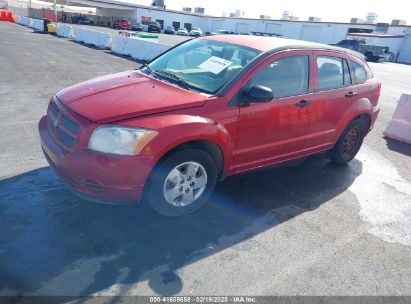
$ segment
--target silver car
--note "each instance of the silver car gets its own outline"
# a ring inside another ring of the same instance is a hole
[[[190,32],[190,36],[192,36],[197,37],[202,36],[202,31],[201,29],[197,27],[193,27]]]
[[[177,31],[177,35],[188,36],[189,34],[186,28],[181,28]]]

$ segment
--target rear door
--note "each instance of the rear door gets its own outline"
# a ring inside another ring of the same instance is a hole
[[[312,153],[328,149],[333,146],[338,136],[337,125],[346,113],[349,108],[357,99],[361,90],[359,86],[355,85],[350,69],[350,63],[347,56],[341,53],[329,51],[315,51],[312,58],[313,62],[315,77],[315,82],[314,86],[315,94],[312,99],[312,104],[310,110],[311,121],[309,131],[309,135],[305,145],[305,150]]]

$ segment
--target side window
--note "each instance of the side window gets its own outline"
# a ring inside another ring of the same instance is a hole
[[[308,92],[309,78],[309,58],[306,54],[301,56],[291,56],[280,59],[269,64],[256,74],[250,81],[250,85],[259,85],[267,87],[271,89],[275,98],[279,98],[284,97],[303,94]]]
[[[367,79],[367,71],[359,64],[353,61],[352,60],[352,65],[353,71],[355,75],[356,83],[362,83],[366,81]]]
[[[346,60],[342,58],[329,56],[317,56],[318,78],[318,89],[323,90],[342,87],[352,84],[351,76],[349,70],[348,65]]]

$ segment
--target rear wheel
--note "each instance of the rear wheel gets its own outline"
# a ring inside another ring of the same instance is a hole
[[[148,182],[145,198],[149,205],[157,212],[166,216],[179,216],[188,214],[198,209],[204,205],[214,189],[217,179],[218,170],[212,157],[207,153],[203,151],[195,149],[184,149],[174,153],[159,163],[153,170]]]
[[[364,137],[366,132],[366,126],[365,122],[361,119],[356,119],[351,122],[346,128],[338,140],[336,144],[330,152],[330,157],[332,161],[338,164],[346,164],[354,158],[358,152],[363,142]]]

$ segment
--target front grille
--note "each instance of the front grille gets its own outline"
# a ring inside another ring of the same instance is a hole
[[[59,112],[59,111],[55,103],[52,103],[50,106],[50,113],[51,113],[55,116],[53,117],[57,117],[57,116]]]
[[[76,142],[76,138],[75,138],[71,136],[67,133],[61,129],[59,128],[57,128],[56,132],[58,140],[61,142],[66,146],[70,148],[74,147],[74,146]]]
[[[65,115],[63,114],[60,119],[60,124],[66,129],[74,134],[77,134],[80,128],[80,126]]]
[[[71,119],[71,118],[64,114],[59,109],[55,103],[52,103],[49,108],[48,117],[48,123],[50,131],[64,147],[72,149],[76,145],[77,139],[78,134],[80,130],[80,125]]]

